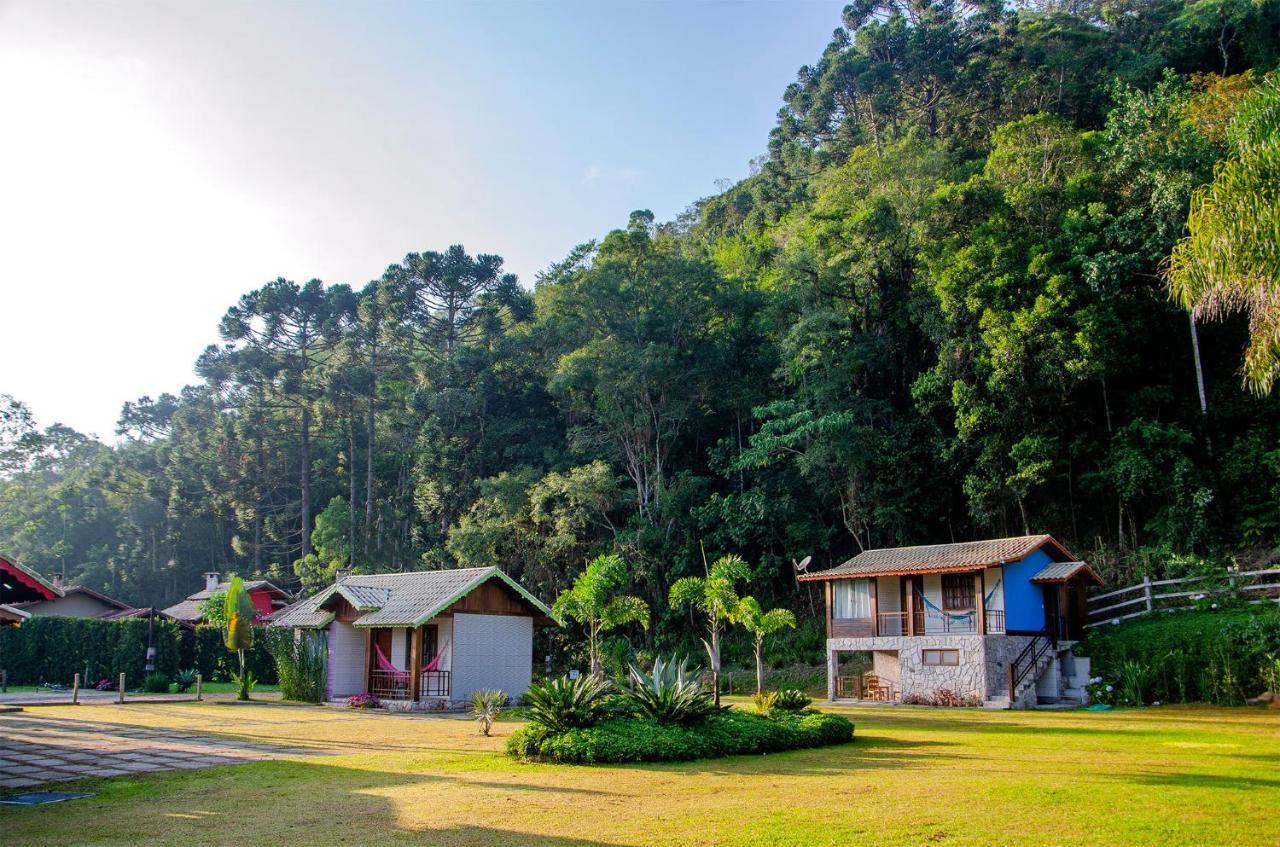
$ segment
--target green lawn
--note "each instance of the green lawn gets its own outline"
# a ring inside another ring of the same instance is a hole
[[[848,746],[673,765],[586,767],[517,764],[500,754],[502,741],[518,724],[499,722],[493,738],[479,738],[468,721],[354,713],[332,709],[183,703],[158,705],[58,707],[40,710],[44,715],[222,733],[330,751],[336,755],[81,783],[98,797],[54,806],[0,809],[0,831],[6,844],[293,845],[335,844],[488,845],[922,845],[1272,845],[1280,843],[1280,712],[1183,706],[1108,712],[997,712],[903,708],[838,709],[857,722],[857,740]]]

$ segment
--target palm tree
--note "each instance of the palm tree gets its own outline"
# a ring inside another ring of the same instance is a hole
[[[226,592],[224,603],[224,643],[228,649],[237,652],[239,661],[239,675],[237,679],[239,686],[238,700],[248,700],[250,683],[245,666],[245,651],[252,647],[254,638],[252,624],[256,610],[241,578],[233,577]]]
[[[740,601],[735,588],[736,581],[749,579],[749,569],[746,561],[733,553],[721,557],[708,568],[706,577],[685,577],[677,581],[671,586],[669,599],[672,606],[678,608],[689,605],[706,615],[709,638],[703,641],[709,657],[714,690],[715,706],[720,706],[720,635],[726,623],[731,622]]]
[[[1246,312],[1250,320],[1250,342],[1246,350],[1243,374],[1245,384],[1257,394],[1269,394],[1280,372],[1280,81],[1272,76],[1242,101],[1227,130],[1231,156],[1218,165],[1213,182],[1195,191],[1188,220],[1188,234],[1175,247],[1165,269],[1172,297],[1197,319],[1216,319],[1235,312]]]
[[[615,554],[597,556],[575,580],[572,587],[562,592],[553,605],[553,615],[559,619],[570,618],[583,625],[587,631],[591,673],[596,676],[602,676],[600,638],[602,632],[634,622],[647,629],[649,625],[649,608],[641,598],[627,595],[613,595],[627,580],[627,566],[620,556]]]
[[[762,694],[764,686],[763,644],[766,637],[785,627],[796,628],[796,618],[790,610],[783,608],[776,608],[765,612],[754,597],[746,596],[740,600],[734,612],[733,619],[751,633],[754,639],[757,685],[757,694]]]

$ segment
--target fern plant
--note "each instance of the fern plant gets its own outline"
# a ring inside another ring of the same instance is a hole
[[[677,664],[674,657],[667,661],[657,657],[652,672],[646,672],[634,665],[630,666],[629,703],[638,714],[662,723],[691,723],[704,717],[717,708],[705,686],[689,668],[688,658]]]
[[[594,675],[584,675],[572,680],[567,676],[558,678],[541,685],[531,685],[523,696],[526,716],[530,722],[540,725],[553,732],[562,732],[570,729],[590,727],[598,721],[607,697],[614,691],[611,682]]]

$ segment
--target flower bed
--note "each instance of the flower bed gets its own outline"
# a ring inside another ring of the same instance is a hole
[[[723,710],[692,724],[665,724],[641,717],[614,717],[603,720],[591,727],[554,732],[534,722],[519,730],[508,739],[507,753],[522,759],[571,763],[614,763],[652,761],[683,761],[740,754],[757,754],[838,744],[852,741],[854,725],[846,718],[810,710],[798,712],[776,712],[769,718],[741,711]]]

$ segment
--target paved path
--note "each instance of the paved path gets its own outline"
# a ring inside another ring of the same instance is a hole
[[[0,714],[0,790],[21,789],[46,783],[92,777],[108,777],[145,772],[197,768],[295,756],[318,752],[313,749],[285,747],[218,736],[51,717],[25,712],[17,714]]]

